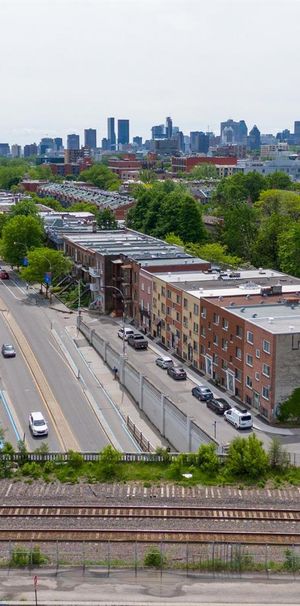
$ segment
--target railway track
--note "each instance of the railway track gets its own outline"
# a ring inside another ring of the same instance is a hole
[[[92,543],[107,542],[120,542],[125,543],[129,542],[150,543],[188,543],[192,544],[199,543],[217,543],[269,545],[300,545],[300,533],[264,532],[245,532],[222,531],[218,532],[212,531],[183,531],[145,530],[141,529],[129,530],[111,530],[85,529],[57,530],[45,528],[37,530],[33,529],[19,530],[0,530],[0,542],[25,542],[36,543],[61,542],[65,543],[88,542]]]
[[[6,505],[0,507],[0,518],[96,518],[145,518],[160,519],[231,520],[249,520],[269,521],[292,522],[300,522],[300,509],[295,509],[239,508],[231,508],[225,509],[221,507],[210,508],[204,507],[143,506],[84,506],[16,506]]]

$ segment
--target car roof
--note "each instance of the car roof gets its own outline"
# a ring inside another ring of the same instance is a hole
[[[167,356],[161,355],[156,359],[160,359],[164,361],[172,361],[172,358]]]
[[[3,344],[3,347],[8,348],[13,348],[13,345],[11,344]]]
[[[40,412],[32,412],[30,413],[33,419],[38,420],[44,420],[44,417],[42,413]]]
[[[198,389],[202,390],[206,390],[210,391],[212,390],[208,387],[201,385],[196,386],[198,387]]]

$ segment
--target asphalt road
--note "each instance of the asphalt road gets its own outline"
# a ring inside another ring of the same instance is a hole
[[[91,386],[91,379],[88,375],[88,370],[82,359],[79,365],[81,378],[85,377],[85,381],[79,381],[72,371],[55,338],[52,331],[52,318],[59,322],[56,312],[51,312],[43,302],[35,303],[35,295],[33,291],[27,292],[22,281],[11,273],[11,279],[7,281],[0,281],[0,296],[4,304],[16,320],[32,350],[49,385],[70,427],[71,431],[81,450],[97,452],[110,442],[107,435],[103,429],[98,418],[95,414],[86,395],[86,388],[94,389],[94,399],[98,401],[106,398],[100,392],[99,385]],[[24,359],[12,337],[9,333],[9,329],[2,320],[0,326],[0,332],[2,340],[15,344],[17,351],[17,356],[15,360],[5,360],[2,371],[2,388],[8,396],[8,400],[12,403],[22,431],[28,433],[28,413],[34,409],[42,411],[49,422],[50,428],[48,440],[49,450],[62,450],[54,428],[45,409],[44,404]],[[120,446],[125,450],[136,451],[126,429],[120,429],[120,423],[118,419],[119,440]],[[2,406],[0,415],[3,425],[7,426],[7,415]],[[29,438],[29,446],[33,448],[38,446],[39,440]],[[15,442],[11,428],[9,436]]]
[[[162,354],[166,355],[170,354],[149,339],[149,350],[136,351],[126,343],[126,351],[128,360],[143,374],[149,378],[161,391],[172,399],[185,414],[196,420],[197,424],[211,436],[216,438],[219,443],[224,445],[239,435],[248,435],[253,431],[249,430],[238,431],[221,416],[217,415],[207,407],[205,402],[199,400],[192,396],[191,391],[196,384],[202,384],[210,387],[215,395],[223,397],[234,406],[235,402],[228,395],[209,384],[203,377],[198,377],[186,367],[188,377],[187,381],[176,381],[169,376],[166,371],[155,365],[155,358]],[[122,341],[117,335],[119,327],[114,320],[106,317],[96,320],[86,316],[85,320],[92,323],[93,328],[101,333],[101,337],[107,340],[120,354],[122,351]],[[262,442],[268,447],[271,441],[270,435],[256,428],[256,423],[254,418],[254,431]],[[180,364],[174,357],[175,364]]]

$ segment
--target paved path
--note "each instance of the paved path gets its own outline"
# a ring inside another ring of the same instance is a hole
[[[206,606],[242,605],[263,606],[271,605],[284,606],[291,604],[299,606],[300,600],[300,583],[292,578],[273,580],[246,578],[242,580],[223,579],[204,579],[200,577],[187,577],[183,574],[163,573],[162,578],[158,572],[138,572],[137,577],[131,572],[113,572],[109,578],[103,570],[88,570],[84,576],[81,571],[70,571],[46,574],[39,571],[27,573],[13,572],[9,573],[2,571],[0,575],[0,604],[34,605],[33,577],[36,572],[38,577],[37,594],[39,606],[47,605],[56,606],[102,605],[111,606],[161,606],[165,604],[176,606],[187,604]]]

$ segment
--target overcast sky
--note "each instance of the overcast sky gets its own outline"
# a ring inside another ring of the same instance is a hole
[[[288,127],[292,132],[294,120],[300,120],[299,82],[300,32],[300,0],[0,0],[0,100],[0,142],[21,143],[38,142],[42,136],[64,136],[72,132],[82,133],[84,128],[97,128],[99,142],[106,133],[107,116],[130,119],[130,137],[137,135],[149,138],[151,125],[163,123],[169,114],[186,135],[192,130],[214,130],[218,135],[220,121],[230,118],[245,119],[250,129],[255,122],[262,132],[276,132]]]

